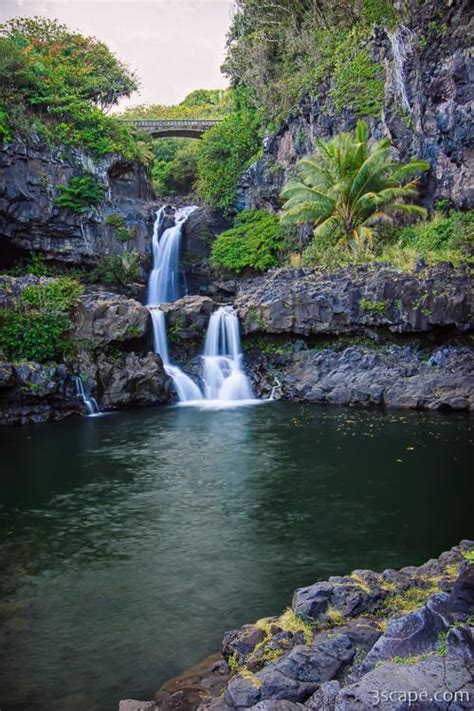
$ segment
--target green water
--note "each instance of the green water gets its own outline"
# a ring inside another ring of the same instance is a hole
[[[472,534],[470,455],[473,422],[464,417],[406,413],[387,414],[271,403],[261,406],[221,412],[201,412],[185,408],[150,409],[105,417],[0,431],[2,465],[0,510],[1,618],[0,708],[4,711],[116,711],[119,698],[150,698],[164,680],[218,649],[224,631],[266,615],[276,614],[289,604],[293,588],[359,567],[382,568],[419,563]]]

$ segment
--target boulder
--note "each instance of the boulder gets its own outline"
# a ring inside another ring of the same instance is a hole
[[[218,307],[211,298],[204,296],[190,295],[182,298],[172,303],[163,304],[159,307],[166,314],[167,328],[172,340],[180,339],[184,340],[193,339],[201,339],[203,344],[207,327],[212,312]]]
[[[57,421],[74,414],[85,414],[84,405],[77,398],[76,386],[73,381],[71,371],[64,365],[43,365],[35,363],[25,363],[16,364],[0,361],[0,425],[15,425],[45,422],[49,420]]]
[[[269,394],[276,378],[281,385],[280,393],[283,398],[317,403],[346,404],[362,407],[383,406],[394,408],[442,410],[471,410],[474,406],[474,378],[472,366],[472,348],[465,346],[444,346],[443,351],[445,362],[444,366],[430,365],[425,352],[415,346],[389,345],[372,348],[366,345],[357,345],[344,349],[335,346],[298,349],[293,349],[289,343],[287,350],[252,354],[247,359],[249,370],[259,394],[264,397]]]
[[[171,399],[171,382],[163,367],[161,357],[157,354],[151,352],[144,354],[131,352],[122,355],[113,360],[102,354],[97,358],[97,389],[101,410],[111,410],[139,406],[169,403]]]
[[[72,325],[71,334],[74,340],[88,342],[94,346],[102,346],[114,343],[122,343],[143,338],[149,330],[151,336],[151,321],[148,309],[137,301],[131,298],[98,288],[88,288],[75,307],[72,316]]]

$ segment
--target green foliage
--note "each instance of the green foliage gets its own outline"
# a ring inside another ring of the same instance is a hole
[[[127,228],[125,218],[121,215],[115,213],[111,213],[105,217],[104,222],[107,225],[112,227],[115,236],[119,241],[126,242],[136,237],[136,228]]]
[[[403,227],[398,233],[398,243],[400,247],[414,248],[422,254],[428,254],[432,252],[441,252],[446,249],[458,249],[464,246],[474,248],[474,211],[462,212],[453,211],[449,215],[435,214],[431,221]]]
[[[366,28],[362,24],[348,32],[344,39],[337,47],[336,57],[334,65],[333,80],[330,93],[337,111],[349,109],[359,116],[378,117],[382,108],[384,93],[384,76],[382,68],[371,59],[368,47],[364,44],[366,40]]]
[[[379,315],[383,314],[388,305],[386,301],[374,301],[362,298],[359,303],[360,310],[370,313]]]
[[[199,196],[213,207],[229,211],[234,206],[236,184],[242,173],[256,155],[260,144],[260,118],[251,103],[249,92],[242,87],[233,92],[234,106],[232,113],[226,115],[219,125],[207,131],[201,140],[197,165],[198,169],[198,179],[197,188]]]
[[[71,349],[71,343],[66,334],[70,326],[68,314],[70,310],[82,294],[83,288],[77,281],[68,277],[60,277],[54,280],[25,287],[13,308],[3,310],[0,314],[0,351],[8,358],[15,360],[23,359],[44,362],[60,359]]]
[[[59,194],[55,199],[55,204],[61,207],[71,209],[75,214],[79,214],[91,207],[98,205],[102,200],[104,196],[104,189],[95,176],[88,174],[84,174],[83,176],[71,178],[67,185],[58,185]]]
[[[332,269],[336,267],[381,262],[388,262],[401,269],[409,272],[420,258],[430,265],[445,260],[456,265],[465,262],[472,262],[474,230],[474,211],[468,212],[451,212],[448,217],[436,212],[431,220],[400,228],[395,226],[389,235],[385,235],[376,241],[371,251],[350,252],[341,245],[333,245],[314,240],[305,250],[301,261],[304,265]]]
[[[418,205],[400,202],[405,199],[417,197],[417,180],[407,180],[411,175],[430,168],[426,161],[413,161],[404,165],[394,162],[390,157],[391,142],[386,138],[370,145],[368,124],[359,120],[354,134],[342,133],[328,141],[318,141],[316,154],[298,162],[297,169],[301,181],[291,180],[282,191],[282,196],[286,201],[283,207],[281,218],[283,223],[300,224],[311,221],[315,224],[314,234],[315,240],[332,247],[339,245],[348,246],[357,252],[364,251],[373,240],[378,224],[391,222],[395,213],[426,216],[426,210]]]
[[[88,280],[92,283],[100,282],[106,284],[127,284],[139,281],[140,277],[140,269],[141,257],[138,252],[133,251],[120,255],[111,255],[100,257],[92,271],[88,275]]]
[[[26,273],[36,276],[36,277],[49,276],[51,271],[44,257],[39,253],[31,253],[29,261],[26,267]],[[24,273],[25,269],[21,271]]]
[[[192,191],[197,177],[197,165],[200,146],[198,141],[190,139],[169,138],[171,139],[159,139],[155,141],[155,160],[152,170],[153,181],[156,192],[162,195],[187,194]]]
[[[107,116],[102,112],[111,108],[121,97],[130,96],[137,87],[137,78],[110,51],[104,44],[93,38],[69,31],[67,27],[54,20],[36,17],[32,18],[15,18],[0,26],[0,115],[0,136],[9,141],[14,131],[35,129],[53,144],[60,142],[70,145],[79,145],[89,150],[97,157],[116,150],[130,159],[141,159],[141,140],[136,132],[115,118]]]
[[[187,95],[183,101],[175,105],[169,105],[153,104],[147,105],[143,104],[128,108],[123,112],[122,116],[129,119],[133,118],[154,119],[184,119],[188,118],[199,119],[216,119],[220,117],[231,109],[232,101],[231,91],[227,90],[217,90],[197,89]]]
[[[251,210],[240,212],[235,221],[234,227],[220,234],[214,242],[212,247],[211,262],[217,268],[223,268],[238,272],[247,267],[262,271],[278,265],[277,252],[283,245],[283,239],[277,217],[262,210]]]
[[[228,36],[227,54],[223,68],[235,84],[243,83],[252,90],[257,108],[263,111],[269,126],[273,126],[298,104],[303,94],[318,95],[322,82],[328,83],[330,88],[329,96],[339,109],[350,108],[359,116],[377,116],[380,110],[384,78],[382,68],[371,59],[368,44],[374,23],[392,27],[396,22],[397,16],[392,3],[385,0],[362,0],[356,3],[345,0],[302,0],[279,0],[277,12],[273,0],[237,0],[237,7]]]

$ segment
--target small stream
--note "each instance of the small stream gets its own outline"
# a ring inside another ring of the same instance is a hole
[[[0,597],[1,631],[0,706],[3,711],[116,711],[119,698],[151,698],[162,682],[219,648],[223,631],[280,611],[289,604],[294,588],[357,568],[382,568],[421,563],[472,534],[471,419],[458,414],[386,413],[271,402],[258,406],[216,411],[184,407],[151,408],[110,415],[0,431],[2,454],[2,491],[0,501]]]

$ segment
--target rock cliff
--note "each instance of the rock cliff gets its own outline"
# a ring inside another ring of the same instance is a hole
[[[87,153],[78,149],[61,146],[51,147],[34,134],[27,142],[18,138],[0,151],[0,224],[1,264],[8,265],[21,255],[30,251],[39,251],[48,259],[60,262],[91,265],[99,255],[122,254],[133,250],[143,255],[149,254],[154,215],[150,205],[153,193],[148,173],[141,164],[128,162],[116,154],[95,162]],[[66,185],[71,178],[81,176],[87,172],[97,178],[105,190],[104,200],[98,207],[89,209],[80,214],[55,204],[59,185]],[[120,239],[113,221],[118,219],[127,232],[127,240]],[[106,222],[111,215],[112,223]]]
[[[391,138],[396,156],[403,161],[415,155],[430,162],[432,169],[422,185],[422,198],[429,207],[441,199],[448,199],[453,206],[461,209],[472,208],[474,204],[474,176],[472,158],[472,61],[471,54],[473,14],[467,2],[445,3],[438,0],[420,3],[403,3],[403,22],[391,31],[377,26],[369,40],[372,58],[381,64],[385,73],[385,94],[380,118],[369,120],[372,135],[376,138],[387,136]],[[299,158],[313,151],[317,139],[327,139],[341,131],[354,129],[356,118],[349,110],[337,112],[330,97],[330,85],[326,82],[321,85],[316,96],[306,96],[276,132],[265,140],[263,154],[242,177],[237,190],[237,208],[277,208],[280,189]]]

